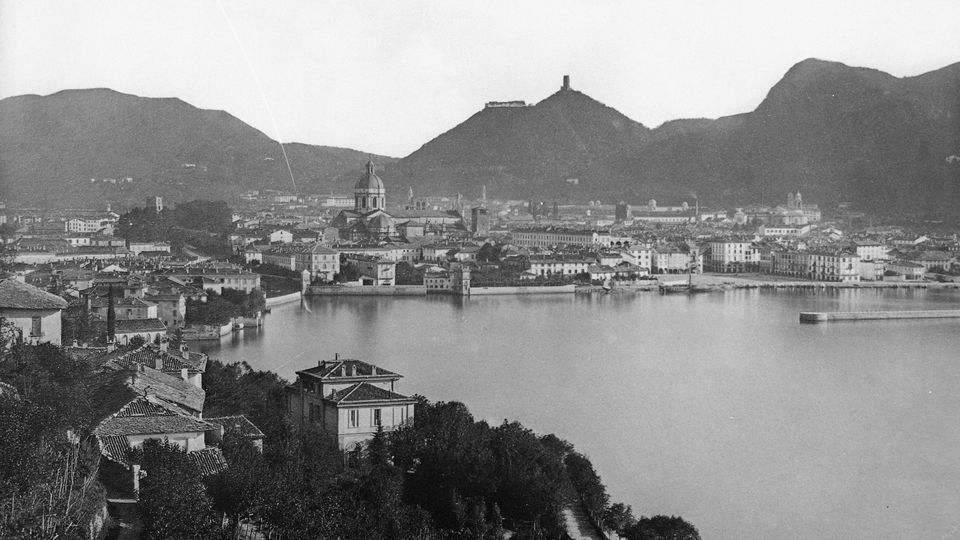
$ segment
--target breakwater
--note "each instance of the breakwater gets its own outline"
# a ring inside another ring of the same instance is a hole
[[[266,307],[271,307],[283,304],[295,302],[299,301],[301,299],[301,295],[299,292],[295,292],[284,295],[274,297],[270,297],[266,298],[265,303]]]
[[[800,323],[814,323],[840,321],[875,320],[906,319],[943,318],[960,318],[960,310],[922,310],[918,311],[874,311],[852,312],[800,312]]]

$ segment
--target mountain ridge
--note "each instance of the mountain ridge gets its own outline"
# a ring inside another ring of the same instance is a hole
[[[478,196],[484,185],[490,197],[576,201],[593,200],[702,199],[705,203],[729,207],[779,199],[786,191],[803,190],[808,201],[850,201],[870,210],[956,215],[960,204],[960,166],[948,157],[960,154],[960,62],[918,75],[898,77],[879,71],[810,57],[790,67],[752,111],[713,119],[697,118],[670,120],[652,129],[566,84],[535,104],[489,104],[401,159],[370,155],[362,151],[285,142],[298,189],[315,192],[345,191],[369,155],[381,165],[379,171],[393,197],[407,193]],[[240,189],[293,188],[276,141],[225,111],[197,108],[177,98],[146,98],[102,88],[61,91],[48,96],[26,95],[0,99],[0,192],[0,197],[19,203],[50,204],[66,201],[141,200],[144,194],[231,199]],[[89,181],[105,176],[134,176],[135,188],[116,188]]]
[[[200,109],[176,97],[146,98],[105,88],[64,90],[45,96],[29,94],[0,99],[0,198],[21,205],[57,206],[111,202],[121,205],[139,204],[146,195],[162,195],[172,201],[202,198],[233,200],[243,191],[251,189],[294,189],[278,142],[224,110]],[[369,156],[388,168],[396,159],[350,149],[284,142],[297,187],[314,192],[343,192],[350,189],[342,179],[358,173]],[[115,182],[119,178],[133,178],[132,182]]]

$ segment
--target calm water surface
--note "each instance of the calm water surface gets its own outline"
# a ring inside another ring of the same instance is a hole
[[[305,309],[296,304],[274,308],[263,327],[202,347],[213,356],[278,372],[292,381],[295,371],[340,354],[369,361],[405,375],[400,388],[404,393],[465,402],[476,417],[496,424],[509,417],[543,434],[552,432],[573,443],[594,462],[613,499],[631,504],[636,515],[679,514],[696,525],[705,539],[843,539],[960,538],[960,320],[876,321],[799,325],[800,310],[960,309],[960,294],[951,291],[869,290],[798,292],[743,290],[701,295],[579,295],[534,297],[314,298]]]

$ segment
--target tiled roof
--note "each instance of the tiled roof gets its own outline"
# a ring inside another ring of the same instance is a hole
[[[0,309],[66,309],[69,305],[64,299],[33,286],[16,280],[17,279],[9,279],[0,280]]]
[[[411,400],[413,399],[381,388],[365,382],[360,382],[334,393],[326,399],[328,399],[337,403],[352,403],[374,401]]]
[[[207,448],[187,453],[187,455],[196,465],[201,476],[206,476],[218,473],[227,468],[227,463],[220,448],[216,447],[209,447]]]
[[[215,428],[209,424],[198,418],[178,413],[173,408],[165,406],[158,398],[140,396],[130,401],[115,413],[98,424],[94,430],[94,434],[98,436],[117,436],[163,434],[195,432],[204,432]]]
[[[153,318],[151,319],[143,319],[121,320],[115,321],[115,329],[117,333],[129,333],[147,331],[165,331],[166,327],[160,319]]]
[[[101,454],[114,462],[127,466],[129,465],[129,455],[130,447],[127,438],[122,435],[98,435],[97,440],[99,444]]]
[[[141,393],[153,393],[158,397],[166,401],[185,408],[191,411],[202,412],[205,399],[205,394],[204,390],[180,379],[142,365],[134,372],[129,385],[135,390]]]
[[[161,351],[158,347],[151,345],[145,345],[140,348],[125,354],[124,361],[137,363],[151,367],[156,367],[157,359],[163,361],[161,370],[167,373],[178,373],[184,368],[196,372],[205,372],[207,358],[205,354],[187,351],[186,359],[181,351]]]
[[[204,419],[210,424],[222,426],[225,431],[234,431],[245,437],[254,438],[264,438],[265,436],[261,430],[243,415],[228,416],[211,418]]]
[[[354,359],[343,359],[345,360],[325,361],[321,362],[317,367],[310,368],[306,370],[299,371],[298,374],[304,374],[325,379],[349,378],[354,377],[394,377],[398,378],[402,376],[395,373],[362,361]]]
[[[121,297],[119,298],[114,298],[114,303],[115,307],[128,307],[145,308],[155,305],[135,297],[127,298]],[[109,306],[109,297],[97,297],[91,299],[91,307],[96,308],[104,308]]]

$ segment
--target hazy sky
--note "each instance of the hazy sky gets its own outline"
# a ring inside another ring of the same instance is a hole
[[[106,87],[143,96],[178,97],[201,108],[224,109],[275,138],[403,156],[477,111],[489,100],[541,100],[558,89],[563,74],[571,74],[573,87],[649,126],[680,117],[714,117],[752,110],[788,68],[804,58],[814,57],[880,69],[898,76],[914,75],[960,61],[960,1],[703,1],[699,2],[581,1],[342,1],[74,1],[0,0],[0,97],[23,94],[48,94],[66,88]]]

